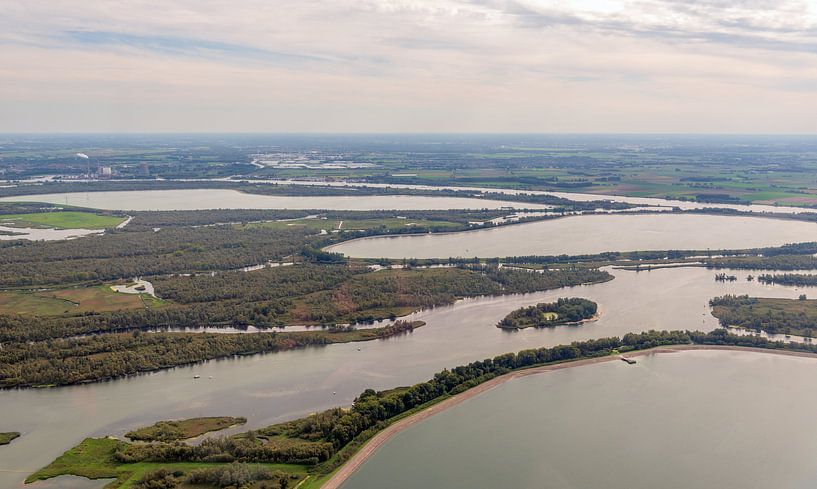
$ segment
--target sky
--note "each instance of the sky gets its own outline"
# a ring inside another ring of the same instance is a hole
[[[3,0],[0,18],[0,132],[274,132],[725,133],[817,133],[817,0],[556,0],[232,0],[90,1],[56,0]]]

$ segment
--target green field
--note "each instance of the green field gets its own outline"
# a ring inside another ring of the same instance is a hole
[[[151,426],[142,428],[126,433],[126,437],[132,440],[145,441],[166,441],[183,440],[193,438],[209,432],[222,430],[235,425],[246,423],[246,418],[240,417],[226,417],[202,417],[180,420],[164,421],[160,421]]]
[[[76,211],[65,211],[63,212],[50,212],[19,214],[0,215],[0,225],[15,227],[36,227],[66,229],[102,229],[115,227],[124,221],[126,217],[96,214],[88,212]]]
[[[23,291],[0,291],[0,314],[13,314],[43,316],[53,316],[74,315],[93,312],[105,312],[163,307],[167,302],[147,294],[128,294],[115,292],[108,286],[102,286],[69,288],[33,292]]]
[[[67,451],[53,462],[28,477],[26,483],[53,478],[62,475],[74,475],[94,479],[116,479],[104,487],[108,489],[139,487],[135,484],[147,473],[159,469],[166,469],[172,472],[177,471],[185,475],[196,469],[224,466],[231,464],[201,463],[120,463],[113,458],[117,446],[122,442],[113,438],[87,438],[77,446]],[[307,474],[304,466],[284,464],[251,464],[271,471],[282,472],[295,476],[290,483],[290,487],[295,487]],[[204,487],[184,485],[179,487]]]

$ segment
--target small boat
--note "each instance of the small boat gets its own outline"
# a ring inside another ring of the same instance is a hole
[[[200,375],[194,375],[193,378],[195,379],[199,379],[200,377]]]
[[[632,365],[637,363],[635,359],[625,357],[621,356],[620,359],[628,364]]]

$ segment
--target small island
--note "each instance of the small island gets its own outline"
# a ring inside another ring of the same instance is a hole
[[[522,329],[532,327],[540,328],[560,325],[577,324],[594,318],[597,313],[597,303],[581,298],[560,298],[556,302],[548,303],[542,303],[532,306],[521,308],[513,311],[498,323],[497,327],[504,329]]]
[[[12,442],[12,441],[20,436],[20,432],[0,432],[0,445],[6,445]]]
[[[181,420],[160,421],[151,426],[145,427],[126,433],[126,437],[134,441],[155,442],[166,442],[182,440],[193,438],[209,432],[222,430],[232,426],[245,424],[247,420],[243,417],[236,417],[223,416],[219,417],[200,417]]]

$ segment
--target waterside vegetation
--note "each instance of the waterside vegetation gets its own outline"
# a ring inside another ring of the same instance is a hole
[[[545,365],[606,356],[670,345],[703,345],[738,346],[811,353],[817,353],[817,345],[773,342],[761,337],[733,335],[722,329],[708,333],[681,331],[653,331],[536,349],[507,354],[438,372],[432,379],[411,386],[382,391],[366,390],[357,397],[350,409],[334,408],[299,419],[227,437],[210,438],[195,446],[178,442],[134,444],[110,439],[87,439],[48,466],[29,477],[29,481],[53,477],[60,474],[87,475],[92,472],[97,477],[119,477],[110,487],[125,487],[146,464],[154,470],[163,468],[181,470],[178,464],[205,464],[215,466],[239,463],[254,464],[283,464],[275,466],[310,478],[305,487],[317,488],[338,468],[378,432],[398,420],[487,381],[511,372]],[[93,447],[102,452],[92,458],[84,447]]]
[[[20,432],[0,432],[0,445],[6,445],[12,442],[12,441],[20,436]]]
[[[727,295],[721,297],[717,297],[710,300],[713,315],[718,318],[721,325],[727,327],[739,327],[756,331],[763,331],[773,334],[790,334],[807,337],[814,337],[817,330],[817,299],[807,299],[805,295],[801,295],[800,299],[768,298],[758,298],[745,295],[738,296]]]

